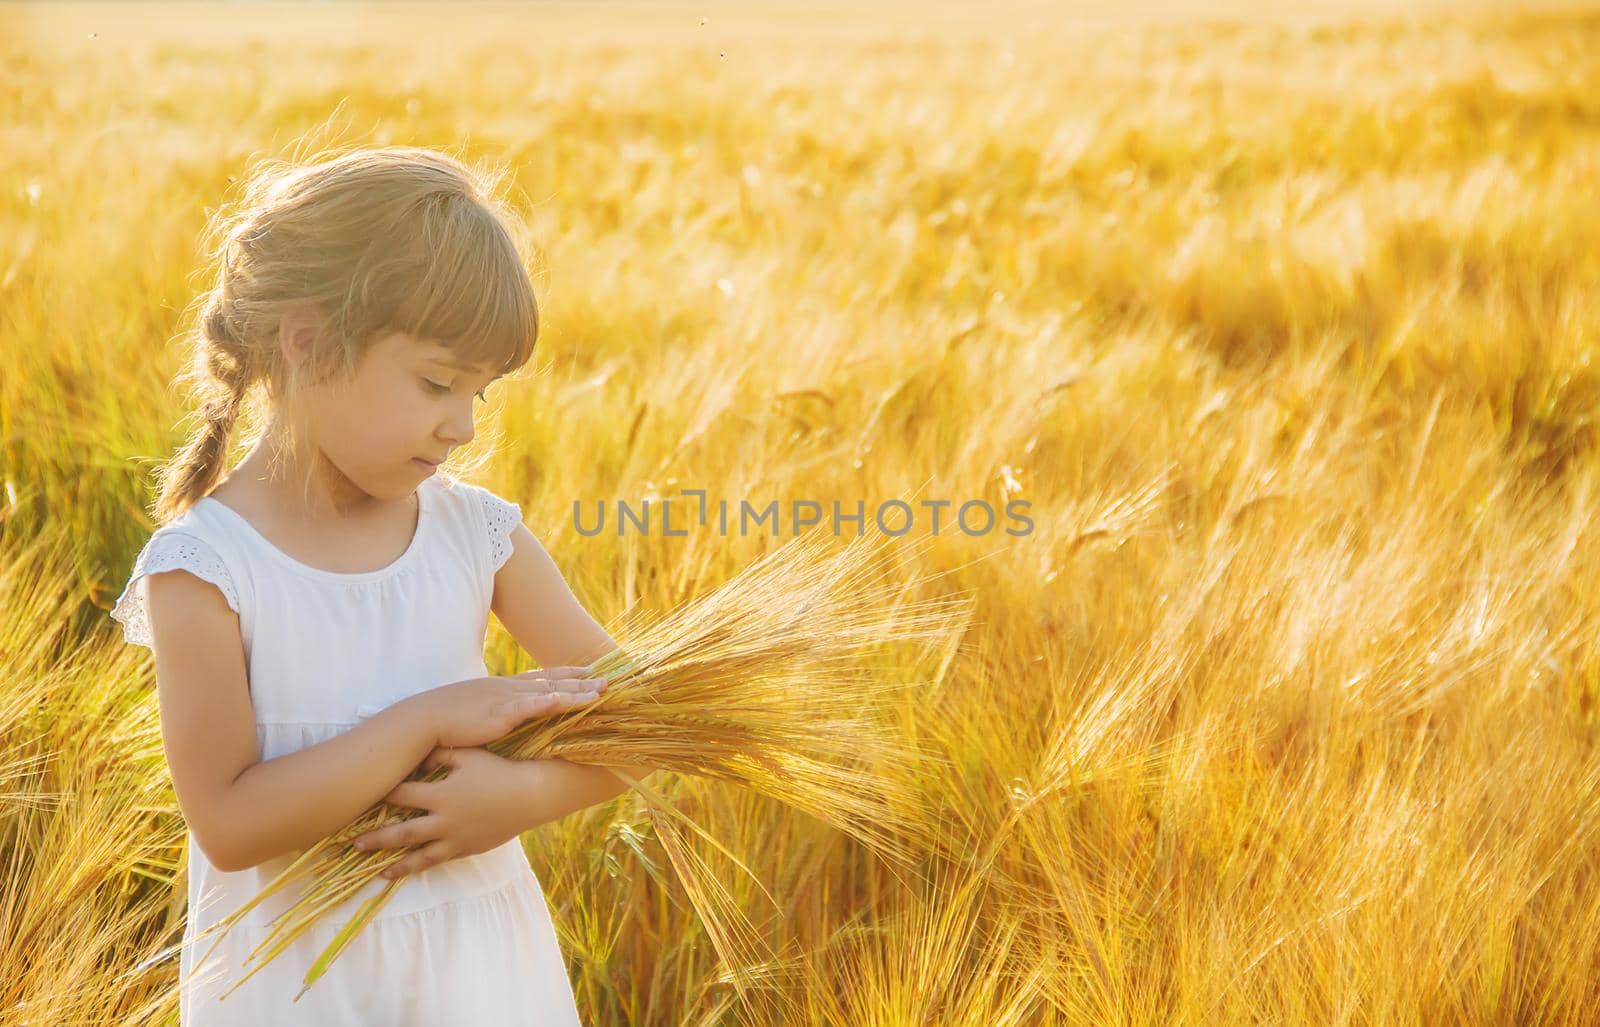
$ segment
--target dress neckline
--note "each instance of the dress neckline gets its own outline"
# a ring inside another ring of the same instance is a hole
[[[385,566],[374,570],[358,572],[339,572],[309,565],[289,555],[265,537],[247,518],[227,504],[209,495],[200,499],[196,505],[208,504],[241,527],[258,542],[269,555],[290,569],[308,577],[336,583],[353,584],[375,581],[397,573],[416,559],[426,533],[432,520],[430,478],[417,487],[418,507],[417,522],[410,542],[402,554]]]

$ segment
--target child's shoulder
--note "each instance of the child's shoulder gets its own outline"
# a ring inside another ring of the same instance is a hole
[[[206,497],[197,502],[176,517],[154,530],[141,552],[141,557],[159,552],[179,552],[198,551],[225,564],[236,574],[243,570],[244,549],[239,543],[236,526],[217,509],[218,504]]]
[[[145,558],[157,552],[185,551],[192,548],[214,550],[219,557],[226,546],[222,539],[224,525],[213,519],[203,499],[164,524],[157,526],[145,542],[138,557]]]
[[[136,555],[133,567],[122,592],[114,604],[109,617],[123,625],[126,640],[150,647],[151,637],[144,593],[137,585],[141,578],[171,570],[183,570],[213,585],[236,613],[243,615],[251,580],[244,565],[241,551],[228,536],[228,525],[202,502],[193,506],[155,530]]]
[[[459,531],[469,537],[478,556],[492,574],[504,563],[511,550],[510,534],[522,520],[521,504],[504,497],[490,488],[437,473],[434,477],[435,493],[443,508],[454,521]]]
[[[430,480],[436,495],[442,497],[443,502],[463,511],[476,512],[489,510],[496,506],[516,507],[520,510],[519,504],[505,498],[490,488],[442,473],[436,473]]]

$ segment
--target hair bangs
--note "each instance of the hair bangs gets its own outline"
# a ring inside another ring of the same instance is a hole
[[[492,368],[502,375],[515,371],[530,359],[538,334],[538,311],[532,286],[514,242],[499,222],[472,205],[449,203],[428,213],[419,239],[421,255],[415,285],[400,302],[390,327],[449,348],[460,362]]]

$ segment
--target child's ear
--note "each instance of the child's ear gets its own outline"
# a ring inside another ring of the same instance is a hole
[[[325,318],[314,304],[306,303],[294,306],[285,312],[280,320],[279,331],[279,345],[287,361],[307,370],[317,351],[317,344],[326,324]]]

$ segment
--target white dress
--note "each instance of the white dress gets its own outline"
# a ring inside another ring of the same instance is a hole
[[[150,536],[112,613],[130,643],[152,646],[140,576],[180,568],[216,585],[239,616],[258,740],[265,761],[333,737],[399,700],[443,684],[487,674],[483,653],[495,573],[511,553],[510,531],[521,521],[520,507],[481,487],[436,474],[420,483],[418,525],[410,547],[388,567],[366,573],[336,573],[302,564],[271,544],[239,512],[208,496]],[[390,882],[376,878],[219,1002],[217,997],[238,981],[245,958],[296,896],[282,893],[258,907],[233,928],[204,965],[196,965],[217,939],[197,935],[250,899],[295,859],[291,853],[238,873],[218,871],[189,836],[188,916],[180,962],[182,1027],[273,1025],[513,1025],[571,1027],[580,1023],[569,978],[542,889],[517,838],[485,853],[459,858],[403,877],[378,914],[299,1000],[303,976],[332,937],[366,900]]]

